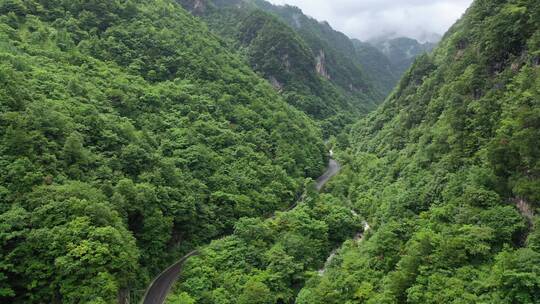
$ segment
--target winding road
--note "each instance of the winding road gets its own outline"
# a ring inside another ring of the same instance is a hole
[[[328,167],[325,173],[317,179],[316,183],[316,187],[317,191],[320,191],[329,180],[339,172],[341,168],[338,162],[335,160],[331,158],[329,161]]]
[[[152,282],[144,295],[142,303],[145,304],[160,304],[164,303],[167,296],[171,288],[174,283],[178,278],[182,270],[184,262],[191,257],[198,254],[198,251],[193,251],[185,256],[177,262],[169,267],[155,278]]]
[[[163,304],[170,290],[180,275],[183,268],[184,263],[191,257],[198,254],[198,251],[193,251],[185,256],[177,262],[169,267],[161,273],[152,281],[145,294],[141,303],[144,304]],[[338,162],[331,158],[328,165],[327,169],[324,174],[317,179],[316,186],[317,191],[320,191],[328,181],[340,171],[341,167]],[[330,151],[330,157],[334,154]],[[292,207],[296,206],[296,202]]]

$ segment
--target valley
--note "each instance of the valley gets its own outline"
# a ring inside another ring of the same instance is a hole
[[[397,304],[482,303],[519,304],[540,303],[540,3],[535,0],[476,0],[437,42],[423,42],[396,35],[365,40],[348,37],[328,23],[309,16],[298,7],[259,0],[94,0],[88,1],[0,0],[0,293],[1,304],[65,303],[278,304]]]
[[[143,298],[142,303],[147,304],[160,304],[164,303],[171,288],[181,274],[183,264],[191,257],[199,254],[199,251],[192,251],[175,263],[170,266],[154,279],[145,293]],[[329,180],[339,172],[340,166],[338,162],[331,158],[330,157],[328,166],[324,174],[319,177],[315,184],[316,191],[320,191]],[[287,209],[287,212],[293,210],[299,203],[303,203],[305,196],[303,194],[298,201],[297,201]],[[364,224],[364,229],[370,225]],[[330,150],[330,156],[332,156],[332,152]],[[274,214],[271,218],[275,218]]]

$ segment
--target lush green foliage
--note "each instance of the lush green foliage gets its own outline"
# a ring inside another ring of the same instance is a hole
[[[292,211],[278,213],[276,216],[264,221],[259,219],[245,218],[237,222],[233,235],[213,242],[202,251],[201,255],[189,261],[182,275],[182,282],[178,287],[179,296],[171,296],[169,303],[185,303],[176,298],[182,295],[198,303],[290,303],[294,301],[299,287],[304,285],[306,280],[316,275],[316,271],[324,266],[324,261],[332,249],[362,230],[361,219],[339,200],[328,194],[319,196],[312,190],[304,200]]]
[[[337,134],[362,115],[370,111],[392,91],[401,76],[410,66],[416,57],[431,49],[434,44],[420,44],[416,40],[405,38],[395,39],[388,41],[389,47],[383,49],[383,42],[374,43],[377,47],[350,38],[330,27],[329,23],[322,23],[306,15],[298,8],[287,5],[277,6],[263,0],[177,0],[187,9],[207,22],[210,28],[226,41],[232,49],[242,53],[251,67],[272,83],[288,102],[320,122],[326,136]]]
[[[323,277],[314,277],[299,294],[296,303],[538,303],[540,299],[540,253],[538,245],[538,217],[533,216],[540,206],[540,111],[540,69],[539,64],[540,2],[532,0],[516,0],[508,1],[476,0],[463,19],[449,31],[433,55],[425,55],[418,59],[393,94],[381,108],[354,127],[349,140],[352,147],[342,158],[347,167],[335,183],[334,195],[350,202],[367,218],[374,229],[370,236],[361,244],[346,244],[333,264]]]
[[[399,38],[385,39],[378,39],[369,41],[369,44],[378,49],[389,60],[391,68],[395,75],[399,75],[397,81],[409,68],[418,56],[428,52],[431,52],[435,46],[435,43],[429,42],[421,43],[414,39],[405,37],[397,37]]]
[[[0,173],[0,301],[14,303],[110,303],[115,301],[119,291],[131,287],[139,289],[170,260],[185,251],[231,231],[237,218],[267,215],[278,209],[284,209],[293,202],[306,176],[317,176],[324,167],[324,150],[321,133],[305,115],[289,106],[263,79],[258,77],[236,56],[227,51],[223,43],[173,1],[79,1],[1,0],[0,5]]]
[[[360,112],[342,113],[355,105],[366,105],[374,89],[361,71],[360,52],[378,59],[381,54],[357,44],[291,7],[275,7],[263,1],[247,1],[249,10],[225,9],[217,13],[210,8],[241,3],[232,0],[198,1],[196,6],[219,38],[172,0],[139,1],[0,0],[0,247],[0,301],[12,303],[113,303],[129,289],[143,289],[152,276],[184,252],[214,240],[186,265],[184,276],[169,299],[172,303],[374,303],[539,303],[540,299],[540,217],[535,215],[540,207],[540,3],[536,0],[476,0],[465,16],[448,33],[434,53],[420,56],[387,100],[376,112],[330,142],[338,146],[343,170],[320,196],[305,178],[319,175],[324,164],[323,134],[304,112],[321,121],[327,134],[334,134]],[[305,199],[290,211],[279,213],[295,201],[302,188]],[[372,227],[360,238],[364,217]],[[281,97],[263,77],[282,89]],[[371,67],[383,80],[385,70]],[[326,66],[317,72],[312,65]]]
[[[373,81],[373,83],[378,91],[383,93],[385,96],[389,95],[394,88],[405,71],[396,66],[384,53],[369,43],[354,39],[352,41],[355,47],[358,59],[365,72]],[[414,58],[409,63],[406,68],[409,68]]]
[[[362,70],[355,57],[356,53],[351,41],[344,35],[331,29],[327,24],[323,26],[314,20],[303,15],[301,11],[294,9],[296,23],[287,17],[289,8],[282,10],[265,2],[251,1],[223,0],[221,1],[177,0],[194,14],[202,17],[212,30],[228,42],[231,48],[243,54],[250,66],[270,82],[290,104],[303,111],[320,123],[326,136],[339,133],[346,125],[351,124],[381,101],[385,92],[378,91],[370,79]]]
[[[402,37],[393,39],[362,42],[356,39],[351,39],[342,33],[336,31],[326,22],[320,22],[304,14],[299,8],[287,5],[281,6],[273,5],[264,0],[252,0],[248,3],[255,3],[260,8],[277,16],[295,30],[316,55],[322,50],[325,54],[326,64],[331,81],[344,89],[359,88],[367,92],[373,92],[375,99],[386,98],[396,85],[401,77],[418,56],[433,49],[435,43],[420,43],[414,39]],[[231,2],[235,0],[222,0]]]
[[[279,6],[273,5],[264,0],[252,0],[251,2],[260,8],[277,16],[295,30],[306,43],[316,56],[322,51],[325,55],[326,68],[332,82],[346,90],[365,92],[371,92],[373,89],[370,76],[366,74],[361,65],[352,41],[347,36],[340,32],[336,31],[326,22],[320,22],[304,14],[299,8],[287,5],[283,6]],[[382,98],[386,97],[380,92],[374,92],[376,97]]]

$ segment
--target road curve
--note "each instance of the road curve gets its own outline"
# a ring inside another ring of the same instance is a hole
[[[338,162],[331,158],[328,165],[327,169],[316,181],[316,189],[317,191],[321,191],[321,190],[328,181],[340,171],[341,167]],[[286,211],[290,211],[297,207],[299,202],[302,202],[305,198],[305,192],[300,198],[293,203]],[[277,213],[274,213],[271,218],[275,218],[276,214]],[[330,156],[332,156],[332,151],[330,151]]]
[[[169,267],[155,278],[150,285],[147,290],[143,298],[142,303],[145,304],[163,304],[171,288],[174,283],[178,278],[182,270],[184,264],[186,260],[193,256],[198,254],[198,251],[192,251],[177,262]]]
[[[333,159],[330,159],[329,162],[327,170],[324,174],[317,179],[316,183],[316,187],[317,191],[320,191],[328,181],[340,171],[341,167],[337,161]]]
[[[185,256],[180,260],[165,270],[154,279],[148,288],[141,303],[144,304],[163,304],[172,286],[178,278],[182,270],[184,262],[191,257],[198,254],[198,251],[193,251]],[[329,161],[328,167],[325,173],[316,180],[316,188],[319,192],[329,180],[339,172],[341,168],[338,162],[331,158]],[[290,209],[294,208],[297,203],[295,203]]]

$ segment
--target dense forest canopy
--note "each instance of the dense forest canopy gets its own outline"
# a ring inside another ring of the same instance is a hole
[[[1,303],[135,303],[155,276],[193,248],[200,254],[189,259],[166,302],[179,304],[486,303],[540,303],[540,79],[540,3],[536,0],[476,0],[433,51],[419,56],[395,86],[404,49],[417,46],[414,41],[396,39],[396,62],[372,45],[349,38],[290,6],[276,6],[261,0],[90,0],[0,0],[0,289]],[[343,169],[319,192],[313,179],[323,173],[330,147]],[[386,92],[392,94],[376,109]]]
[[[230,49],[239,52],[254,70],[259,73],[275,87],[289,104],[306,113],[321,125],[325,136],[337,135],[360,117],[373,110],[393,88],[404,71],[421,52],[418,48],[409,53],[410,44],[397,44],[393,50],[401,53],[387,55],[368,43],[360,43],[335,30],[327,22],[320,22],[306,15],[298,8],[290,6],[277,6],[262,0],[177,0],[185,8],[208,24],[210,29],[226,41]],[[397,58],[395,63],[389,58]]]
[[[347,57],[315,33],[309,33],[302,29],[319,30],[319,24],[299,12],[300,16],[309,22],[302,28],[294,27],[269,9],[274,7],[266,2],[227,0],[219,1],[201,0],[178,0],[184,7],[206,22],[211,30],[224,39],[232,50],[237,50],[249,65],[271,83],[287,102],[307,114],[321,125],[325,136],[336,135],[346,126],[354,122],[362,115],[373,109],[383,98],[383,93],[377,91],[371,81],[357,64],[351,64],[352,57]],[[347,42],[352,46],[348,38],[344,36]]]
[[[334,195],[352,203],[373,227],[370,236],[360,245],[346,242],[323,277],[313,277],[300,292],[295,303],[540,303],[540,248],[537,210],[540,202],[540,2],[532,0],[515,0],[507,1],[477,0],[460,21],[452,27],[434,53],[418,59],[383,106],[355,126],[349,137],[350,147],[341,156],[346,168],[338,178]]]
[[[289,206],[302,188],[305,177],[317,177],[323,168],[325,155],[321,132],[307,116],[288,105],[267,82],[257,76],[236,56],[227,51],[223,43],[173,1],[59,1],[5,0],[0,2],[0,226],[0,298],[3,303],[111,303],[121,289],[130,288],[143,289],[148,279],[181,253],[231,231],[237,218],[261,216]]]
[[[354,126],[348,137],[337,141],[344,170],[331,183],[324,195],[315,195],[297,209],[265,222],[251,220],[249,230],[243,220],[230,238],[213,242],[200,257],[189,262],[183,278],[170,302],[191,303],[476,303],[538,303],[540,299],[540,249],[537,210],[540,205],[540,119],[540,3],[531,0],[500,1],[478,0],[448,33],[433,54],[421,56],[406,74],[388,100],[377,110]],[[274,223],[306,212],[310,214],[301,224]],[[295,239],[298,229],[315,229],[318,223],[323,230],[314,237],[310,230],[304,230],[302,241]],[[322,211],[331,206],[341,213],[337,222]],[[301,252],[290,243],[310,249]],[[335,253],[330,251],[347,238]],[[364,218],[369,226],[361,225]]]
[[[287,5],[281,6],[272,4],[264,0],[177,0],[185,8],[208,24],[209,28],[227,42],[230,49],[239,53],[252,68],[270,82],[289,104],[306,113],[321,125],[325,136],[337,135],[362,116],[376,108],[392,90],[405,70],[411,65],[415,58],[431,48],[433,44],[422,45],[415,40],[403,38],[391,40],[391,52],[378,49],[379,43],[369,43],[351,39],[342,33],[333,29],[327,22],[321,22],[304,14],[299,8]]]

